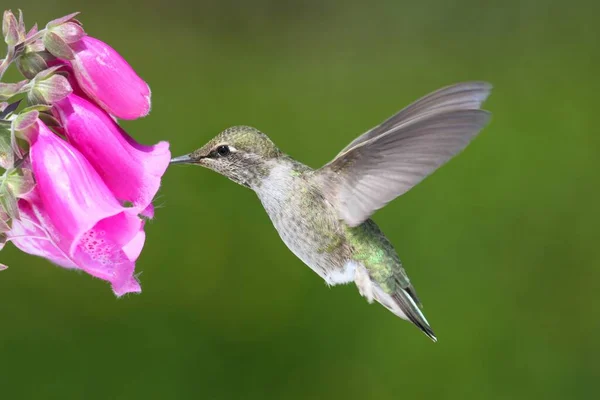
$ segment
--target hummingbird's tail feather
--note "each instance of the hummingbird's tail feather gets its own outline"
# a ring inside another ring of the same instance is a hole
[[[406,289],[400,288],[393,294],[386,293],[379,284],[372,279],[364,266],[359,264],[356,268],[355,273],[355,282],[359,290],[360,294],[370,302],[374,299],[393,313],[401,318],[409,321],[419,328],[431,339],[437,343],[437,339],[431,327],[419,307],[420,303],[414,288],[409,285]]]
[[[410,292],[404,289],[401,289],[391,296],[395,304],[401,311],[404,317],[419,328],[431,339],[437,343],[437,339],[430,325],[418,306],[411,296]],[[393,312],[397,313],[392,309]]]
[[[410,321],[435,342],[437,342],[437,338],[427,320],[416,303],[412,298],[410,293],[411,289],[401,289],[392,295],[384,292],[383,289],[376,284],[373,284],[373,298],[396,315],[403,319]]]

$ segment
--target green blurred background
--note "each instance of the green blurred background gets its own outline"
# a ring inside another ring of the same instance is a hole
[[[466,151],[417,187],[374,216],[395,245],[425,305],[426,314],[440,339],[437,345],[378,305],[368,305],[352,285],[330,289],[285,248],[253,193],[209,171],[189,166],[169,169],[156,202],[161,207],[148,229],[147,245],[138,262],[144,293],[115,299],[107,283],[57,267],[7,246],[0,260],[11,267],[0,274],[0,396],[4,399],[139,399],[164,398],[241,399],[532,399],[592,398],[599,393],[600,257],[598,250],[600,137],[597,121],[600,61],[598,1],[473,0],[441,1],[206,1],[106,0],[102,2],[2,0],[2,8],[23,9],[28,27],[79,10],[87,31],[119,50],[152,86],[154,111],[145,119],[124,124],[132,135],[145,144],[169,139],[174,156],[191,151],[228,126],[247,123],[267,132],[284,151],[314,167],[324,164],[355,137],[428,92],[461,80],[488,80],[496,87],[486,107],[494,113],[493,122]]]

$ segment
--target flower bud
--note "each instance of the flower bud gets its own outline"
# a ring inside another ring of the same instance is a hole
[[[77,42],[86,34],[83,28],[78,24],[74,22],[67,22],[50,29],[50,31],[54,33],[60,37],[64,42],[68,44]]]
[[[19,28],[19,24],[14,14],[9,10],[4,11],[2,26],[2,30],[5,42],[10,46],[14,46],[20,42]]]
[[[20,73],[24,76],[29,79],[33,79],[36,75],[42,71],[47,69],[48,67],[44,53],[36,52],[27,52],[22,55],[16,60],[16,65]]]
[[[74,52],[71,64],[80,87],[87,95],[91,99],[98,104],[110,114],[122,119],[130,120],[145,116],[149,113],[151,106],[150,98],[151,92],[145,81],[140,78],[129,64],[115,50],[105,43],[89,36],[84,36],[81,40],[71,45]]]
[[[61,67],[54,67],[52,68],[38,73],[32,82],[32,86],[28,94],[28,99],[31,104],[53,104],[65,98],[72,93],[72,89],[67,79],[63,76],[52,72]]]

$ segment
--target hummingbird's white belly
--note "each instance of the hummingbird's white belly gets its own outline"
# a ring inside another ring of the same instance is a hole
[[[343,227],[333,209],[312,185],[307,175],[301,175],[296,172],[293,164],[284,163],[273,166],[269,174],[255,190],[282,240],[291,251],[330,285],[349,283],[354,281],[357,264],[351,261],[347,249]]]
[[[370,302],[375,300],[403,319],[409,319],[389,294],[385,293],[379,285],[373,282],[366,267],[361,263],[352,259],[344,230],[345,228],[331,205],[327,202],[318,189],[312,186],[310,173],[298,174],[294,169],[294,165],[285,163],[274,165],[269,174],[255,190],[282,240],[293,253],[331,286],[355,282],[361,294]]]

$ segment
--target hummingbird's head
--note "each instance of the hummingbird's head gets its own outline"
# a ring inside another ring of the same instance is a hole
[[[171,164],[191,164],[200,165],[215,171],[242,185],[251,188],[270,172],[272,161],[284,155],[266,135],[254,128],[246,126],[236,126],[226,129],[202,147],[189,154],[171,159]]]

